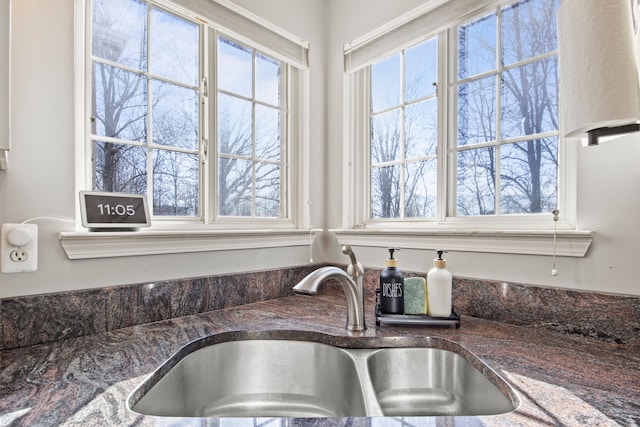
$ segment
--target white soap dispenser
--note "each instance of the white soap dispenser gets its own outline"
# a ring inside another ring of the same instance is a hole
[[[432,317],[450,317],[452,312],[452,274],[446,268],[446,260],[442,258],[442,254],[448,251],[437,250],[438,258],[433,260],[433,268],[428,272],[427,277],[428,305],[428,315]]]

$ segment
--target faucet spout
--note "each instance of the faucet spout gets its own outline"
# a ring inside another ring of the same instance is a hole
[[[351,331],[361,331],[366,329],[364,313],[364,302],[363,275],[352,277],[343,270],[336,267],[322,267],[312,272],[299,282],[293,289],[296,294],[314,295],[317,293],[319,286],[326,281],[331,279],[335,279],[339,282],[346,297],[347,309],[347,321],[346,328]]]

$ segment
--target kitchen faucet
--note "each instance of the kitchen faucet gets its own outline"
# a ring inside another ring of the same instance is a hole
[[[366,329],[364,311],[364,287],[363,283],[364,271],[362,264],[358,262],[350,245],[343,245],[342,252],[350,257],[351,264],[347,268],[346,272],[340,268],[334,267],[323,267],[316,270],[309,274],[296,285],[293,289],[296,294],[312,295],[316,294],[320,285],[326,281],[332,279],[336,279],[340,284],[345,295],[347,304],[347,321],[346,328],[351,331],[362,331]]]

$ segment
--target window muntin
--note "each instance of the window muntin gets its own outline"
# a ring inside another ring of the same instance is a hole
[[[209,36],[208,27],[190,17],[170,11],[167,2],[161,8],[149,1],[135,0],[93,0],[91,12],[91,61],[89,110],[91,115],[90,142],[91,167],[88,177],[92,190],[148,194],[154,218],[209,221],[230,217],[272,219],[288,219],[290,202],[283,195],[287,187],[287,130],[289,117],[286,110],[287,65],[247,45],[231,41],[214,31]],[[249,144],[224,145],[230,135],[238,141],[248,140]],[[213,67],[203,64],[204,52],[215,52],[207,58]]]
[[[525,0],[473,18],[429,39],[433,46],[448,46],[449,64],[444,53],[423,54],[422,60],[430,65],[430,70],[421,68],[405,58],[414,47],[397,52],[370,66],[369,179],[370,208],[367,217],[369,222],[416,219],[446,221],[458,217],[496,217],[549,212],[558,206],[557,56],[555,30],[555,12],[558,0]],[[434,95],[422,100],[433,105],[421,111],[412,105],[406,92],[411,85],[405,77],[412,74],[428,76]],[[423,168],[411,168],[417,140],[422,140],[424,148],[417,150],[425,157],[416,159]],[[436,86],[450,88],[436,95]],[[410,117],[411,126],[398,125]],[[439,70],[448,68],[451,72],[439,74]],[[413,138],[414,129],[421,137]]]

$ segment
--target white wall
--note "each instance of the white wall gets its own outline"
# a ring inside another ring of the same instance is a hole
[[[519,282],[560,287],[640,295],[640,272],[638,258],[640,251],[640,172],[640,134],[634,134],[597,147],[579,148],[578,161],[577,228],[594,230],[595,235],[590,249],[585,258],[559,258],[557,262],[558,277],[551,277],[552,259],[546,256],[528,256],[469,253],[448,253],[448,267],[456,276]],[[372,30],[384,22],[424,3],[420,0],[389,1],[385,0],[330,0],[328,50],[328,129],[327,148],[333,158],[341,157],[343,140],[342,129],[342,90],[343,78],[341,50],[343,45]],[[328,163],[327,193],[328,227],[341,227],[342,192],[344,188],[341,162],[334,160]],[[429,271],[435,254],[429,251],[404,250],[398,254],[400,268],[415,271]],[[381,242],[380,248],[362,247],[355,248],[358,258],[365,266],[383,268],[388,254],[386,248],[395,244],[391,242]],[[329,261],[343,263],[347,261],[335,241]]]
[[[74,19],[73,0],[13,0],[12,133],[11,170],[0,173],[0,223],[21,221],[36,216],[73,217],[76,194],[74,190],[74,86],[73,65]],[[595,231],[594,243],[585,258],[561,258],[558,262],[559,276],[550,277],[551,257],[507,256],[457,253],[448,255],[450,269],[455,275],[640,295],[640,282],[636,267],[640,244],[640,227],[635,223],[640,215],[640,196],[637,189],[640,183],[640,135],[632,135],[601,147],[584,148],[579,151],[578,227]],[[312,176],[326,178],[312,180],[311,197],[313,226],[337,227],[341,225],[343,184],[342,177],[342,85],[343,79],[342,46],[386,21],[422,4],[424,0],[234,0],[239,4],[311,43],[311,89],[312,93],[310,145],[312,160]],[[308,261],[308,253],[298,249],[259,250],[92,260],[69,261],[58,243],[58,232],[73,229],[73,225],[53,222],[39,222],[39,270],[33,273],[0,274],[0,298],[14,296],[231,272],[301,265]],[[427,271],[434,254],[419,251],[402,251],[400,265],[407,270]],[[381,248],[355,248],[365,266],[383,267],[387,246],[394,242],[381,242]],[[344,256],[333,251],[328,261],[345,262]],[[329,238],[325,249],[337,249],[337,243]]]

